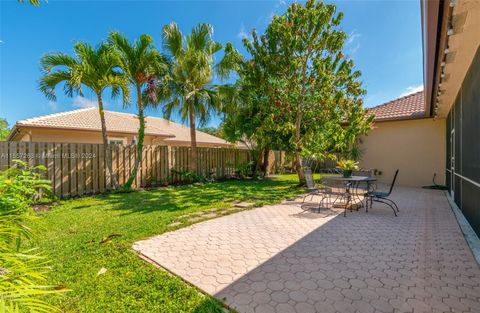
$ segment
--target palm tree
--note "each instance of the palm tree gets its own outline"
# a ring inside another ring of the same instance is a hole
[[[212,39],[213,30],[211,25],[202,23],[193,28],[191,34],[185,37],[180,30],[176,23],[173,22],[163,28],[163,45],[172,59],[171,77],[169,83],[170,98],[165,101],[164,112],[168,119],[174,110],[178,110],[183,121],[189,121],[190,126],[191,146],[190,171],[195,172],[197,168],[196,118],[204,125],[212,112],[220,110],[222,105],[222,98],[221,93],[225,88],[211,84],[216,73],[223,78],[227,77],[241,57],[229,42],[226,46],[223,59],[218,63],[214,65],[214,55],[222,49],[222,45]]]
[[[98,103],[98,110],[100,116],[104,151],[107,158],[107,166],[112,184],[116,187],[117,181],[112,169],[112,162],[109,150],[102,94],[105,89],[111,88],[111,94],[112,98],[116,98],[121,92],[123,96],[123,103],[127,104],[129,100],[129,91],[126,78],[119,69],[119,59],[110,45],[103,43],[96,48],[86,43],[79,42],[74,45],[75,56],[73,57],[63,53],[54,53],[43,56],[41,60],[41,66],[43,74],[39,82],[39,88],[46,96],[50,100],[56,101],[55,89],[57,85],[63,82],[65,94],[70,97],[77,95],[83,96],[83,92],[82,87],[85,86],[89,88],[96,94]]]
[[[142,156],[145,127],[145,118],[144,114],[145,104],[142,95],[156,81],[160,80],[168,70],[168,63],[165,58],[161,55],[153,45],[153,37],[143,34],[131,44],[124,35],[117,32],[112,32],[109,36],[109,41],[115,48],[119,55],[121,69],[131,85],[134,87],[137,97],[137,105],[139,124],[137,147],[137,157],[129,178],[125,184],[124,189],[130,189],[135,178],[140,164],[142,160]]]

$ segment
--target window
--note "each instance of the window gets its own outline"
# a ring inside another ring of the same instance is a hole
[[[108,142],[109,144],[120,145],[124,145],[126,140],[126,138],[121,138],[109,137]]]

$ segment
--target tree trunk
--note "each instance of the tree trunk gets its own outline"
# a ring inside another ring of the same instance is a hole
[[[107,132],[103,103],[102,97],[100,93],[97,93],[99,114],[101,121],[102,136],[104,152],[106,159],[107,167],[109,176],[114,189],[118,188],[118,183],[116,177],[113,172],[112,159],[111,150],[108,144]]]
[[[298,112],[296,117],[295,126],[295,141],[296,145],[295,150],[295,168],[298,175],[299,180],[299,184],[302,186],[306,184],[305,176],[301,162],[301,156],[300,154],[302,150],[301,139],[301,135],[300,131],[302,119],[302,112]]]
[[[262,170],[263,176],[267,176],[269,173],[268,174],[269,159],[270,149],[266,148],[263,151],[263,159]]]
[[[261,149],[257,151],[256,161],[255,165],[254,174],[257,173],[261,172],[262,168],[262,161],[263,153],[264,149]]]
[[[197,168],[197,153],[196,132],[195,117],[193,103],[189,103],[189,114],[190,126],[191,146],[190,167],[189,171],[191,172],[195,172],[196,174]],[[196,102],[196,96],[195,98],[194,102],[195,100]]]
[[[137,156],[135,160],[134,167],[131,172],[129,178],[124,186],[125,189],[130,189],[137,175],[138,169],[142,161],[143,147],[145,128],[145,121],[143,109],[142,98],[141,92],[140,85],[136,85],[137,97],[138,114],[139,124],[138,136],[137,147]]]

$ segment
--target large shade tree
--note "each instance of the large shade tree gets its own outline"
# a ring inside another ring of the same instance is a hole
[[[283,140],[283,148],[292,151],[295,157],[295,166],[301,184],[305,183],[302,162],[302,157],[309,156],[323,157],[330,152],[340,152],[347,154],[354,145],[357,137],[369,130],[371,122],[362,106],[362,98],[365,93],[359,80],[361,73],[355,70],[353,61],[343,55],[342,50],[347,36],[340,28],[342,14],[336,12],[336,5],[310,0],[303,5],[295,3],[291,5],[283,15],[273,17],[264,34],[260,36],[254,29],[251,39],[244,39],[244,44],[251,57],[249,61],[241,62],[238,84],[247,109],[238,109],[233,115],[250,124],[248,129],[244,128],[243,133],[254,135],[257,142],[268,147],[276,144],[270,140]]]
[[[215,55],[222,50],[223,45],[213,40],[213,30],[211,25],[202,23],[193,28],[190,34],[186,36],[182,33],[177,24],[172,22],[163,28],[163,45],[172,61],[169,84],[163,85],[164,113],[167,118],[171,117],[172,112],[178,111],[182,120],[188,121],[190,126],[191,150],[189,171],[195,172],[197,168],[197,160],[196,123],[197,119],[202,124],[208,121],[211,113],[222,109],[223,95],[228,94],[226,86],[218,86],[213,83],[215,77],[226,78],[238,62],[240,56],[229,42],[225,45],[223,58],[215,64]]]
[[[236,83],[236,93],[235,97],[229,99],[230,108],[226,108],[224,121],[222,125],[225,138],[232,142],[241,142],[249,149],[252,159],[254,168],[253,169],[256,174],[266,175],[268,166],[268,157],[270,150],[274,149],[283,150],[291,150],[288,133],[282,132],[284,121],[281,112],[275,109],[270,102],[270,98],[267,94],[270,86],[256,64],[251,61],[246,62],[242,62],[239,71],[239,78]]]
[[[126,78],[119,68],[119,59],[117,55],[110,45],[102,43],[96,48],[86,43],[79,42],[74,45],[74,57],[64,53],[53,53],[44,55],[40,61],[43,74],[39,81],[39,87],[49,100],[56,101],[55,87],[63,82],[64,86],[64,93],[70,97],[77,95],[84,96],[83,87],[85,86],[95,93],[98,104],[98,108],[101,124],[103,146],[107,160],[107,166],[112,184],[116,187],[117,181],[112,169],[112,161],[108,143],[107,130],[104,111],[103,94],[106,89],[111,88],[111,97],[115,98],[122,93],[124,105],[129,102],[129,91]]]
[[[161,81],[168,70],[168,63],[164,56],[157,50],[153,44],[153,38],[148,35],[141,35],[135,42],[130,42],[123,34],[116,32],[112,32],[109,36],[109,41],[118,53],[119,59],[119,64],[124,74],[135,91],[137,96],[137,114],[139,122],[138,138],[136,143],[137,155],[134,166],[124,187],[126,189],[130,189],[135,179],[142,160],[142,156],[145,132],[145,114],[144,116],[145,105],[151,102],[155,102],[155,98],[148,101],[144,98],[144,94],[148,97],[156,97],[153,93],[149,92],[151,88],[157,81]]]

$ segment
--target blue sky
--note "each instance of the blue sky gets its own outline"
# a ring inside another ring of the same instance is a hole
[[[57,102],[50,102],[37,90],[37,81],[40,75],[39,60],[43,53],[61,51],[71,54],[73,42],[84,41],[95,44],[106,38],[107,34],[114,30],[124,32],[131,40],[143,33],[148,33],[155,38],[157,47],[161,48],[160,32],[162,27],[172,21],[177,22],[183,31],[187,32],[200,21],[213,24],[215,40],[223,43],[230,41],[244,54],[241,38],[255,27],[260,32],[264,30],[272,16],[284,12],[290,2],[282,0],[269,1],[65,1],[50,0],[39,7],[34,7],[14,1],[0,0],[0,117],[5,117],[10,124],[21,119],[94,105],[95,96],[87,92],[83,97],[68,98],[64,96],[60,87],[57,91]],[[375,106],[422,87],[422,62],[420,8],[420,0],[408,1],[334,1],[344,14],[342,27],[349,37],[344,53],[354,59],[358,69],[362,71],[362,80],[368,92],[365,98],[366,106]],[[107,99],[106,108],[112,110],[134,112],[134,106],[124,110],[120,102]],[[215,125],[221,121],[215,116],[208,124]],[[161,112],[149,110],[146,114],[161,116]]]

